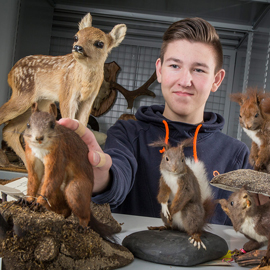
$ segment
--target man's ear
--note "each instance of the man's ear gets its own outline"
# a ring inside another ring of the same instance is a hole
[[[159,57],[156,62],[156,70],[157,80],[160,84],[161,82],[161,69],[162,63],[161,65],[161,60]]]
[[[221,69],[216,73],[214,82],[212,86],[211,92],[216,92],[223,80],[225,76],[225,70],[223,69]]]

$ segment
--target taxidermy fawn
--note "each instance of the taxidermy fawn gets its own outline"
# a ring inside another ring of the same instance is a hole
[[[249,240],[248,242],[244,244],[243,249],[247,252],[260,248],[268,239],[268,245],[267,249],[266,256],[262,258],[260,267],[270,265],[270,202],[268,202],[265,204],[257,206],[254,199],[244,187],[230,195],[229,200],[223,199],[218,200],[224,212],[228,215],[232,222],[235,231],[238,231],[245,235]]]
[[[157,197],[158,201],[161,205],[161,217],[165,226],[159,227],[149,227],[149,229],[174,229],[184,231],[190,236],[190,243],[192,243],[200,249],[201,245],[205,250],[206,248],[200,237],[206,223],[213,213],[214,207],[214,203],[212,197],[212,192],[206,174],[205,168],[203,163],[199,161],[195,163],[194,161],[188,158],[185,158],[183,148],[190,145],[193,140],[187,139],[175,147],[171,147],[163,141],[154,142],[151,146],[165,147],[165,151],[163,154],[160,166],[161,177],[160,178],[160,189]]]
[[[23,132],[30,115],[30,110],[28,110],[34,102],[42,102],[39,108],[47,111],[51,103],[55,102],[59,102],[60,111],[62,116],[66,118],[78,119],[82,124],[86,125],[90,114],[93,103],[98,93],[104,77],[104,63],[110,51],[121,43],[125,36],[126,32],[126,25],[122,24],[116,25],[107,35],[99,29],[92,27],[92,18],[89,12],[79,23],[79,29],[74,38],[72,53],[62,56],[30,55],[19,60],[13,67],[8,75],[8,83],[12,89],[12,95],[9,101],[0,108],[0,124],[7,123],[3,130],[3,138],[13,149],[20,158],[25,162],[24,152],[19,140],[20,133]]]
[[[88,147],[81,139],[79,135],[67,128],[56,123],[57,110],[55,104],[51,104],[50,109],[50,113],[39,111],[35,102],[32,107],[32,114],[23,135],[25,140],[25,151],[28,173],[27,197],[18,202],[24,203],[25,202],[34,210],[39,210],[42,206],[50,210],[67,217],[72,213],[78,217],[80,225],[85,229],[88,225],[94,230],[98,232],[102,237],[111,238],[110,228],[96,220],[91,212],[90,205],[93,186],[93,170],[91,165],[88,160]]]
[[[251,151],[250,150],[249,163],[253,166],[255,170],[270,173],[270,115],[266,113],[263,104],[265,99],[269,98],[269,95],[255,88],[250,88],[244,93],[235,93],[230,96],[231,100],[237,102],[240,106],[239,122],[243,129],[246,133],[252,140]]]

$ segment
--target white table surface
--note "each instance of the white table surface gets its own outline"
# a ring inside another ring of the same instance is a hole
[[[158,226],[163,225],[161,218],[153,218],[137,216],[118,214],[113,214],[113,216],[119,223],[123,223],[121,232],[116,235],[120,239],[119,242],[121,242],[128,235],[138,231],[147,230],[147,226]],[[136,258],[130,265],[120,268],[124,270],[126,269],[131,270],[129,269],[152,270],[150,269],[156,270],[163,269],[161,270],[172,269],[208,269],[218,270],[225,269],[229,270],[234,269],[249,269],[253,267],[241,267],[236,263],[232,261],[231,266],[201,266],[185,267],[165,265],[153,263]],[[238,249],[242,248],[244,243],[248,241],[245,236],[240,233],[236,233],[231,226],[220,225],[210,224],[208,231],[217,235],[223,238],[227,243],[230,250]],[[267,249],[264,246],[263,249]]]

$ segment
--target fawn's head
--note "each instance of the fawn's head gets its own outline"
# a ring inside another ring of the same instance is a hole
[[[119,24],[114,27],[111,32],[107,34],[102,31],[98,28],[92,27],[92,18],[89,12],[87,15],[85,15],[79,24],[79,31],[75,34],[72,52],[75,59],[82,64],[89,66],[94,64],[98,65],[99,63],[103,65],[108,55],[112,48],[117,47],[121,43],[125,36],[127,28],[125,24]]]

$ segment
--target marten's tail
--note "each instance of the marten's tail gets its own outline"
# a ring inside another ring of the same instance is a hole
[[[114,234],[115,232],[112,227],[109,226],[103,223],[102,223],[96,219],[92,213],[91,213],[89,225],[91,229],[98,233],[103,239],[113,243],[118,243],[118,239],[117,238]]]

